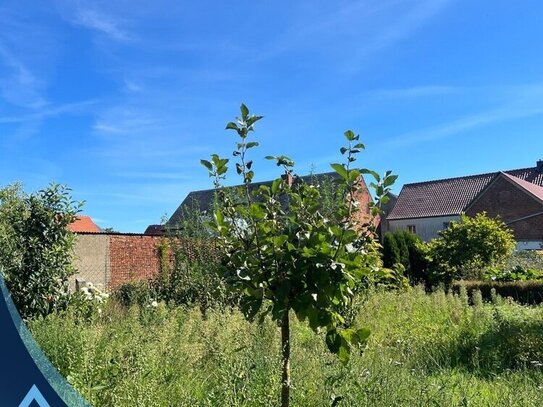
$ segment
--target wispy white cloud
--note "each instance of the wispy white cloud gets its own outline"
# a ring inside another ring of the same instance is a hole
[[[317,52],[333,55],[342,54],[338,61],[344,61],[343,70],[347,72],[359,70],[362,63],[370,56],[379,51],[392,46],[410,36],[418,29],[444,11],[453,0],[386,0],[379,2],[363,1],[348,2],[334,9],[315,15],[310,16],[311,24],[307,23],[308,18],[303,14],[292,22],[291,26],[286,28],[278,38],[255,57],[255,61],[260,62],[276,57],[284,53],[292,51],[313,49]],[[341,46],[336,45],[341,42]]]
[[[114,174],[119,177],[131,179],[154,180],[187,180],[192,178],[189,174],[185,174],[173,171],[169,172],[163,171],[164,172],[150,171],[125,171]]]
[[[501,93],[503,100],[503,95],[507,95],[507,101],[495,107],[473,113],[467,114],[462,117],[436,125],[408,132],[392,138],[382,145],[386,148],[398,148],[425,142],[433,142],[474,129],[497,123],[543,115],[543,84],[535,84],[533,85],[524,85],[516,87],[511,86],[502,88],[498,87],[492,92],[495,95]]]
[[[39,121],[46,118],[66,114],[75,114],[88,112],[93,106],[97,105],[99,101],[95,99],[59,105],[53,105],[49,104],[43,107],[34,109],[31,113],[22,114],[20,115],[0,116],[0,124],[13,124],[33,122]]]
[[[37,109],[46,105],[47,103],[41,92],[45,85],[45,81],[40,79],[20,60],[5,46],[0,41],[0,66],[3,65],[7,71],[0,80],[0,93],[3,99],[15,105],[28,108]]]
[[[403,88],[393,88],[377,89],[367,92],[365,97],[391,99],[418,98],[421,97],[430,97],[456,94],[464,91],[468,88],[462,87],[440,85],[423,85],[421,86]]]
[[[393,17],[386,23],[377,29],[374,34],[359,42],[359,48],[354,51],[352,57],[349,62],[348,70],[358,70],[363,62],[371,55],[381,50],[392,46],[410,36],[418,29],[442,12],[454,0],[421,0],[423,1],[408,2],[404,4],[393,2],[391,9]],[[404,11],[397,10],[407,5],[407,9]]]
[[[78,4],[75,9],[75,15],[72,21],[75,24],[99,32],[116,41],[123,42],[132,42],[136,40],[134,34],[130,33],[121,27],[121,21],[113,16],[105,14],[105,13],[88,7],[81,4]]]

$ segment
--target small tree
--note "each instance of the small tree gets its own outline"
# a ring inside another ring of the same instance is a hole
[[[424,243],[417,235],[408,231],[401,231],[407,247],[409,259],[409,269],[407,270],[407,274],[412,283],[419,283],[427,280],[427,269],[428,265],[425,258]]]
[[[428,253],[431,271],[434,282],[442,281],[447,283],[456,278],[467,278],[480,277],[481,270],[497,266],[512,254],[516,244],[512,231],[498,218],[491,219],[483,212],[473,217],[462,215],[459,222],[451,222],[448,228],[440,232],[439,237],[428,243]]]
[[[63,186],[53,184],[37,193],[28,195],[23,193],[20,185],[16,184],[0,190],[0,265],[13,300],[23,318],[30,318],[40,315],[46,315],[66,303],[68,291],[67,278],[75,272],[73,265],[73,248],[75,236],[66,227],[74,221],[81,205],[72,201],[69,193],[69,189]]]
[[[395,234],[391,232],[387,232],[384,237],[383,242],[383,263],[384,267],[391,268],[396,264],[401,263],[401,257],[400,252],[396,238]]]
[[[290,337],[289,310],[293,311],[300,320],[307,320],[314,331],[325,330],[328,348],[339,355],[340,360],[346,364],[353,346],[364,344],[369,334],[369,329],[354,329],[346,326],[342,311],[350,306],[357,284],[362,278],[378,269],[379,260],[372,222],[361,224],[356,221],[356,212],[367,208],[359,208],[355,196],[360,185],[359,180],[363,173],[373,174],[377,182],[370,184],[376,189],[377,203],[370,206],[373,216],[379,212],[378,206],[386,200],[385,196],[396,177],[388,172],[382,180],[374,171],[351,169],[356,156],[365,146],[359,142],[359,136],[350,131],[344,132],[349,145],[340,149],[347,163],[330,165],[340,175],[338,183],[341,199],[333,213],[329,211],[326,218],[322,213],[321,193],[319,189],[307,183],[295,181],[293,170],[294,162],[286,156],[268,156],[286,171],[283,177],[275,179],[271,185],[253,186],[253,161],[247,158],[247,151],[258,146],[258,142],[247,140],[256,123],[263,117],[249,114],[247,107],[242,104],[240,118],[225,127],[238,133],[239,141],[234,152],[236,171],[242,178],[241,198],[234,198],[222,188],[222,180],[226,177],[228,160],[212,154],[211,161],[201,160],[213,179],[222,207],[215,209],[213,227],[217,234],[228,285],[240,294],[243,311],[248,319],[253,319],[261,309],[261,318],[268,314],[281,325],[282,361],[282,377],[281,406],[288,406],[290,401]]]
[[[394,233],[394,235],[398,246],[400,257],[400,263],[404,266],[405,270],[409,272],[410,268],[410,262],[409,249],[404,231],[398,231]]]

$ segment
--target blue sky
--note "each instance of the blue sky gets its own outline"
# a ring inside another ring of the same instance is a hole
[[[367,147],[359,165],[383,172],[389,168],[399,175],[397,193],[403,183],[530,166],[543,156],[543,6],[540,2],[426,0],[225,2],[213,1],[5,1],[0,2],[0,186],[20,180],[28,191],[38,190],[53,181],[70,185],[75,199],[87,201],[83,212],[93,217],[99,225],[127,232],[142,232],[148,224],[158,223],[165,214],[171,215],[189,191],[213,186],[199,160],[215,152],[225,155],[232,152],[235,134],[222,130],[244,101],[254,113],[265,115],[254,134],[262,146],[254,151],[256,181],[276,177],[276,167],[260,158],[272,154],[289,154],[297,163],[297,173],[329,171],[329,162],[338,161],[343,130],[354,129]],[[233,173],[229,183],[238,183]]]

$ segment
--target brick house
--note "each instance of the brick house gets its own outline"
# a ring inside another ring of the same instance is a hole
[[[416,183],[404,185],[392,210],[387,217],[389,231],[402,230],[410,230],[426,241],[437,237],[439,231],[447,227],[449,222],[458,220],[462,212],[470,216],[484,211],[491,217],[498,216],[513,230],[519,250],[541,248],[543,244],[543,161],[539,160],[535,167]]]

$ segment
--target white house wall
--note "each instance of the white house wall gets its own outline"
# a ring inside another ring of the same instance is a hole
[[[406,219],[396,220],[389,220],[389,230],[392,232],[400,230],[408,230],[410,225],[414,225],[416,229],[416,233],[423,241],[428,241],[437,237],[439,232],[444,228],[444,224],[453,221],[457,221],[461,218],[456,215],[454,216],[433,217],[427,218]]]
[[[543,249],[543,241],[518,241],[517,243],[516,250],[520,251],[527,250],[539,250]]]

